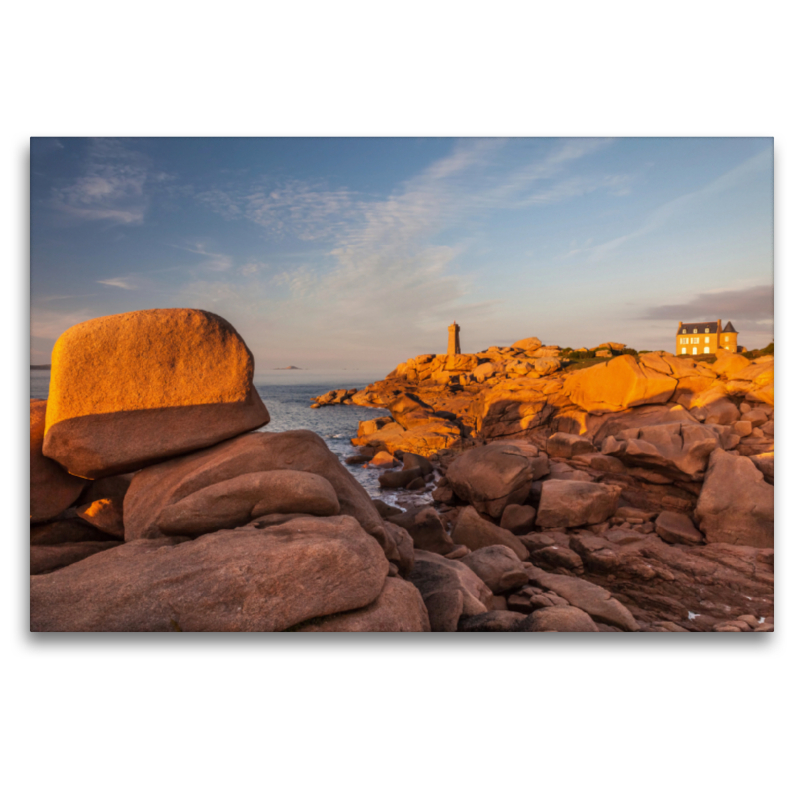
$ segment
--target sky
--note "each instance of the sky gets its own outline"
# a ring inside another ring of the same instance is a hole
[[[761,348],[773,340],[773,142],[771,138],[471,139],[419,138],[32,138],[31,143],[31,364],[48,363],[54,342],[70,326],[95,317],[149,308],[191,307],[215,312],[233,323],[255,356],[256,373],[290,365],[316,370],[370,370],[382,375],[412,355],[446,351],[448,324],[459,321],[463,353],[534,336],[562,347],[590,347],[613,340],[637,349],[674,349],[678,321],[732,320],[744,347]]]

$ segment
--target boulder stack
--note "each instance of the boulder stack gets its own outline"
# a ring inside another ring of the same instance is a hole
[[[43,452],[74,475],[92,479],[131,471],[169,458],[206,447],[269,423],[269,415],[253,385],[253,356],[232,325],[217,315],[194,309],[154,309],[99,318],[71,327],[57,340],[52,355],[50,391],[47,407]]]

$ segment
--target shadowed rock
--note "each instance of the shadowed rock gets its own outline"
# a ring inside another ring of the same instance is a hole
[[[663,540],[669,543],[688,545],[699,545],[703,543],[703,535],[694,525],[689,515],[671,511],[662,511],[655,521],[655,531]]]
[[[556,606],[538,609],[519,622],[515,630],[521,632],[599,632],[599,630],[588,614],[576,607],[562,607]]]
[[[532,506],[515,504],[509,504],[504,511],[499,526],[518,536],[524,535],[530,533],[533,529],[536,514],[536,510]]]
[[[44,522],[51,519],[72,505],[78,498],[86,485],[86,481],[69,474],[59,463],[43,455],[42,450],[45,431],[45,420],[47,401],[31,399],[30,404],[30,519],[32,523]]]
[[[546,444],[547,453],[552,457],[570,459],[582,454],[592,453],[596,451],[592,442],[588,438],[574,434],[558,432],[549,437]]]
[[[458,624],[458,630],[462,632],[509,632],[518,630],[518,626],[525,620],[525,615],[518,612],[503,610],[493,610],[483,614],[462,618]]]
[[[676,423],[627,429],[614,436],[609,436],[603,443],[602,454],[613,456],[629,466],[650,468],[671,479],[700,481],[706,469],[710,453],[720,447],[720,436],[715,429],[705,425]]]
[[[525,585],[528,581],[528,576],[517,554],[503,544],[480,548],[461,559],[461,563],[465,564],[487,584],[493,593],[501,593],[513,590]]]
[[[310,619],[361,608],[373,602],[382,591],[389,567],[379,545],[350,517],[302,518],[264,530],[248,529],[213,533],[178,545],[175,539],[129,542],[48,575],[31,577],[31,631],[280,631]]]
[[[470,506],[465,506],[460,512],[452,532],[451,537],[455,543],[465,545],[472,550],[476,550],[493,545],[503,545],[511,549],[520,560],[528,557],[527,548],[511,532],[492,523],[482,518],[475,509]]]
[[[415,565],[410,578],[421,594],[428,610],[432,631],[455,631],[460,617],[464,615],[469,616],[487,612],[486,604],[491,601],[492,593],[488,586],[470,569],[462,563],[447,559],[437,554],[416,550],[415,555]]]
[[[100,499],[88,504],[81,506],[77,509],[77,516],[101,531],[119,539],[124,539],[123,508],[123,502],[121,497]]]
[[[158,521],[164,509],[205,488],[245,474],[278,470],[297,470],[319,475],[331,484],[338,499],[341,513],[355,518],[367,532],[378,540],[390,560],[396,560],[398,555],[394,542],[385,532],[381,518],[365,490],[329,449],[322,438],[311,431],[300,430],[280,433],[255,433],[244,435],[199,452],[177,458],[142,470],[135,475],[124,501],[124,518],[126,540],[164,536]]]
[[[127,472],[180,454],[200,449],[269,423],[269,415],[253,386],[253,356],[229,322],[209,312],[190,309],[155,309],[92,319],[68,329],[54,344],[43,452],[74,474],[90,478]]]
[[[115,537],[109,536],[78,517],[67,519],[57,519],[50,522],[38,525],[32,525],[30,531],[30,545],[47,545],[77,542],[115,541]]]
[[[458,547],[447,533],[437,512],[431,507],[427,507],[420,510],[413,510],[392,516],[390,521],[408,532],[412,539],[416,549],[447,555],[458,549]]]
[[[574,527],[600,523],[612,516],[616,511],[619,497],[621,493],[621,487],[580,481],[564,480],[548,480],[543,483],[539,508],[537,514],[537,524],[543,528]]]
[[[631,613],[605,589],[581,578],[548,573],[535,567],[528,570],[534,581],[543,588],[554,592],[566,600],[572,605],[586,612],[596,621],[607,623],[628,631],[639,631],[639,626]]]
[[[303,513],[318,516],[335,516],[340,510],[338,499],[331,484],[319,475],[295,470],[274,470],[266,472],[252,472],[214,484],[191,494],[176,503],[165,506],[157,518],[158,528],[167,535],[194,536],[226,528],[238,527],[257,517],[273,514]]]
[[[535,471],[532,461],[538,454],[537,449],[530,445],[506,444],[492,444],[484,447],[473,448],[454,459],[447,469],[448,481],[456,494],[481,512],[499,519],[508,503],[522,503],[527,496]]]
[[[85,541],[46,545],[31,545],[30,550],[30,575],[38,575],[55,571],[121,544],[119,541]]]
[[[427,609],[419,592],[413,584],[398,578],[387,578],[383,589],[378,597],[369,605],[357,610],[325,617],[305,623],[293,629],[298,632],[430,632],[431,628]]]
[[[772,548],[774,544],[774,487],[765,482],[764,476],[749,458],[718,450],[711,455],[708,471],[697,503],[696,512],[700,529],[704,532],[709,543],[720,542],[764,548]]]

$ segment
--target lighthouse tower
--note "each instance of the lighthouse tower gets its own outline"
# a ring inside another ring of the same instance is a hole
[[[448,345],[447,354],[448,356],[461,354],[460,337],[460,326],[454,321],[452,325],[448,327]]]

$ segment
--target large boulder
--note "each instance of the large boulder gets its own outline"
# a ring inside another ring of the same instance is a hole
[[[613,436],[607,437],[602,446],[603,454],[613,456],[629,466],[653,469],[669,478],[680,480],[700,481],[705,472],[710,454],[721,446],[719,436],[716,430],[705,425],[673,423],[627,429]]]
[[[541,495],[536,524],[543,528],[576,527],[600,523],[612,516],[616,511],[621,490],[621,486],[600,484],[583,481],[563,480],[547,480],[542,485]]]
[[[664,403],[671,397],[677,385],[677,380],[645,365],[639,364],[632,355],[623,355],[592,367],[570,373],[566,379],[564,387],[574,403],[590,413],[599,414],[620,411],[637,405]]]
[[[415,565],[409,579],[419,590],[428,609],[432,631],[456,631],[460,617],[485,613],[492,597],[492,593],[488,586],[466,565],[433,553],[417,550],[415,554]]]
[[[30,523],[40,523],[51,519],[75,503],[86,485],[86,481],[70,474],[57,462],[43,455],[42,449],[45,430],[45,420],[47,401],[30,399]]]
[[[75,475],[92,478],[126,472],[211,445],[269,423],[269,415],[253,385],[253,356],[232,325],[217,315],[194,309],[154,309],[98,318],[72,327],[60,336],[53,349],[50,387],[43,452]]]
[[[400,450],[405,453],[413,453],[425,456],[432,455],[443,449],[450,447],[461,438],[461,429],[456,423],[433,416],[427,423],[414,425],[407,430],[397,422],[392,422],[371,433],[366,433],[353,438],[350,442],[355,446],[364,446],[384,449],[390,453]]]
[[[494,545],[503,545],[511,549],[520,560],[527,558],[528,550],[518,537],[509,531],[481,517],[473,507],[465,505],[460,512],[451,535],[455,543],[465,545],[472,550],[476,550]]]
[[[332,486],[338,500],[341,514],[354,517],[367,532],[378,540],[390,560],[396,561],[399,556],[393,539],[386,533],[380,516],[365,490],[329,449],[321,437],[307,429],[277,433],[253,433],[244,435],[199,452],[183,456],[143,469],[134,476],[124,501],[125,539],[157,538],[168,534],[159,524],[165,509],[206,488],[246,474],[279,470],[296,470],[315,474],[323,478]]]
[[[264,530],[250,528],[212,533],[191,541],[172,539],[130,541],[50,574],[30,578],[31,631],[280,631],[314,618],[359,609],[375,601],[383,590],[389,566],[380,547],[351,516],[320,518],[300,518]]]
[[[298,632],[431,632],[430,623],[427,609],[419,592],[413,584],[398,578],[388,578],[379,596],[370,604],[357,610],[323,617],[302,624],[292,629]]]
[[[763,473],[758,469],[750,458],[717,449],[709,460],[709,466],[697,504],[696,511],[700,529],[705,533],[707,542],[723,542],[760,548],[772,548],[774,544],[774,487],[765,481]]]
[[[438,513],[431,506],[420,509],[413,509],[389,518],[390,522],[407,531],[413,541],[414,548],[443,555],[447,555],[459,549],[447,532]]]
[[[434,409],[415,395],[404,393],[391,403],[388,408],[394,420],[406,430],[415,426],[428,424],[435,413]]]
[[[695,526],[692,520],[688,515],[664,509],[655,520],[655,531],[664,541],[674,544],[680,544],[690,546],[703,544],[703,535]]]
[[[570,459],[582,454],[586,454],[595,452],[595,448],[592,442],[589,438],[575,434],[560,432],[556,432],[549,437],[546,443],[546,449],[549,456],[559,458]]]
[[[577,577],[549,573],[535,567],[529,567],[528,571],[534,582],[543,588],[554,592],[574,606],[588,613],[595,621],[609,624],[627,631],[638,631],[640,626],[628,609],[610,595],[607,590],[588,581]]]
[[[493,593],[497,594],[516,589],[525,585],[528,581],[528,576],[518,555],[509,547],[502,545],[494,545],[478,549],[463,558],[461,562],[465,564],[487,584]]]
[[[482,512],[499,519],[508,503],[522,503],[528,495],[531,483],[538,470],[538,450],[531,445],[497,443],[470,449],[453,460],[447,471],[447,478],[455,494]]]
[[[513,347],[519,349],[527,351],[535,351],[542,347],[542,341],[536,337],[529,337],[518,341],[513,344]]]
[[[167,535],[193,536],[243,525],[254,518],[277,513],[284,514],[299,513],[317,516],[334,516],[340,513],[339,502],[333,487],[325,478],[310,472],[278,469],[264,472],[251,472],[208,486],[164,507],[156,520],[159,529]]]

